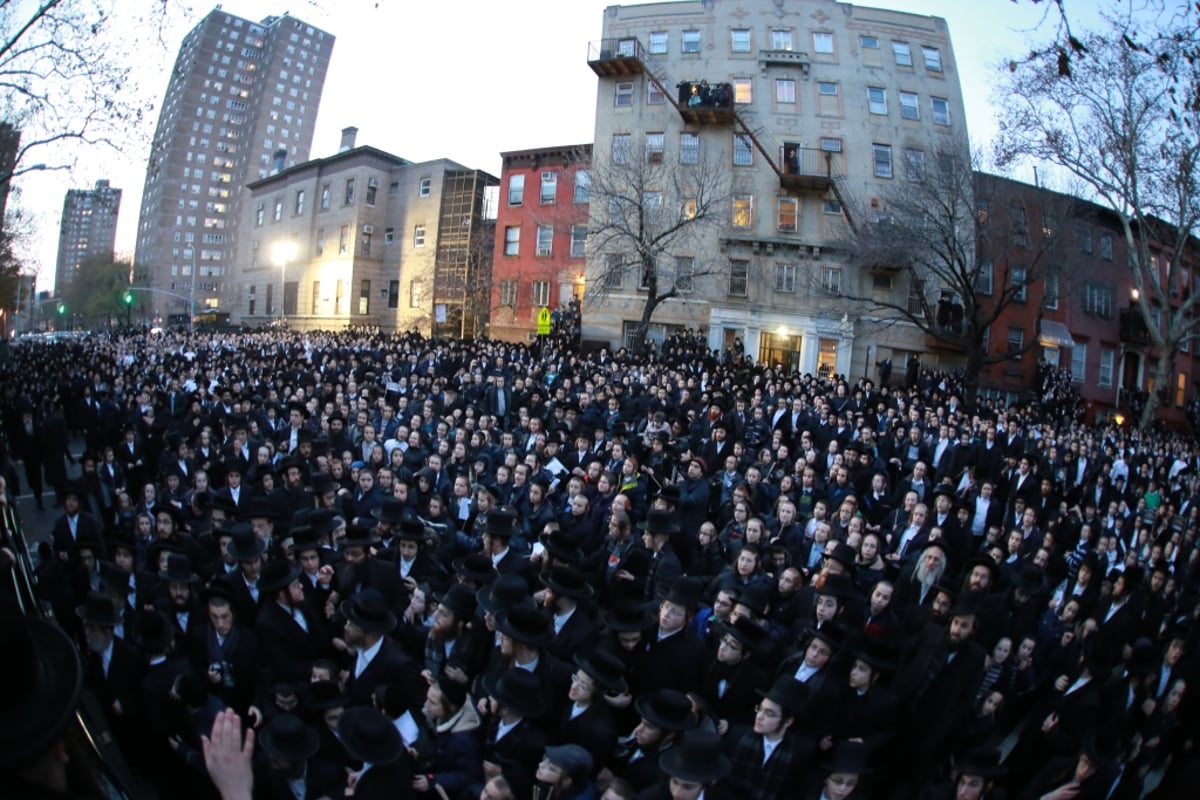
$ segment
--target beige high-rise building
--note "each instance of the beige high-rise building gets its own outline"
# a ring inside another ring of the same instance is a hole
[[[642,263],[603,232],[620,205],[607,203],[599,190],[606,164],[628,174],[630,162],[646,164],[640,204],[669,220],[695,212],[698,179],[721,197],[720,223],[702,228],[657,262],[658,279],[680,290],[655,311],[649,333],[656,341],[682,328],[700,329],[714,350],[740,341],[753,358],[812,373],[862,375],[872,360],[889,354],[900,365],[906,353],[924,350],[924,338],[913,326],[872,324],[846,296],[884,292],[903,299],[911,288],[899,273],[854,273],[837,252],[855,215],[885,213],[881,197],[915,180],[943,154],[970,161],[960,85],[949,32],[944,19],[827,0],[707,0],[608,7],[604,12],[602,40],[591,45],[587,61],[598,77],[587,279],[605,287],[588,286],[583,311],[584,338],[630,346],[644,300]],[[622,263],[638,265],[622,274],[611,268]]]
[[[223,304],[236,321],[257,325],[280,319],[299,329],[340,329],[351,325],[378,326],[388,330],[417,330],[443,336],[474,336],[485,328],[490,297],[494,218],[495,177],[446,159],[414,163],[369,146],[355,146],[356,128],[346,128],[338,154],[300,164],[250,184],[239,225],[241,232],[236,260],[237,270]]]
[[[59,294],[72,283],[79,271],[90,262],[112,261],[114,254],[116,226],[123,190],[112,188],[108,180],[98,180],[93,189],[67,190],[60,225],[60,238],[57,258],[55,287]]]
[[[135,278],[152,288],[145,300],[156,316],[185,315],[192,300],[197,310],[219,308],[222,295],[228,291],[239,217],[246,184],[308,160],[323,85],[334,42],[333,35],[286,14],[255,22],[224,12],[219,6],[196,25],[184,39],[167,88],[149,158],[137,238]]]

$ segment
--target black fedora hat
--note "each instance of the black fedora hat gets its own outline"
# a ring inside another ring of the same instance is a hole
[[[170,502],[162,502],[154,504],[153,511],[156,521],[159,514],[165,514],[169,516],[177,530],[183,527],[184,523],[182,512]]]
[[[300,576],[301,569],[298,565],[285,559],[275,559],[268,562],[262,567],[258,585],[260,593],[269,597],[286,588]]]
[[[704,584],[702,580],[693,576],[682,576],[675,581],[666,597],[666,601],[693,610],[699,608],[703,603]]]
[[[1008,768],[1001,763],[1001,751],[996,748],[989,748],[977,747],[969,750],[952,760],[952,771],[962,775],[967,775],[990,779],[1002,777],[1007,774]]]
[[[118,565],[107,561],[101,561],[98,565],[99,582],[103,590],[123,598],[129,594],[131,573]]]
[[[601,619],[604,625],[608,630],[618,633],[644,632],[654,625],[657,618],[654,609],[644,605],[627,601],[618,604],[612,608],[602,612]]]
[[[568,564],[577,564],[582,560],[583,554],[578,536],[572,531],[557,529],[541,537],[542,542],[552,559]]]
[[[261,518],[271,520],[277,519],[277,514],[267,497],[260,495],[252,498],[246,507],[244,515],[247,519]]]
[[[1000,577],[1000,572],[998,564],[988,555],[984,553],[975,556],[964,562],[961,572],[963,580],[967,579],[976,566],[982,566],[988,569],[991,575],[990,588],[995,589]]]
[[[76,710],[82,688],[83,668],[75,645],[60,627],[38,616],[22,616],[14,602],[0,602],[0,651],[6,654],[0,662],[0,680],[8,689],[0,699],[0,768],[7,770],[26,767],[45,751],[63,732]]]
[[[478,605],[486,612],[495,614],[507,610],[520,603],[531,599],[527,582],[517,574],[501,574],[489,585],[477,590],[475,597]]]
[[[322,680],[310,683],[302,687],[298,692],[305,707],[313,711],[322,711],[334,708],[344,707],[350,702],[349,697],[345,695],[338,682],[333,680]]]
[[[474,616],[476,608],[476,597],[466,585],[459,583],[454,583],[438,600],[438,605],[453,613],[457,621],[468,621]]]
[[[165,570],[159,572],[159,576],[163,581],[178,583],[196,584],[200,582],[200,578],[192,569],[189,557],[185,554],[177,554],[173,553],[168,556]]]
[[[83,604],[76,607],[75,613],[83,623],[99,627],[114,628],[120,622],[111,599],[107,594],[96,592],[89,592]]]
[[[232,537],[226,547],[226,552],[238,562],[252,562],[261,557],[267,548],[266,542],[257,536],[248,524],[238,523],[231,527]]]
[[[397,540],[424,543],[428,541],[432,538],[429,530],[419,519],[409,518],[403,518],[400,521],[393,535]]]
[[[809,697],[808,687],[803,683],[794,679],[791,675],[783,675],[776,680],[769,690],[756,690],[759,695],[778,704],[787,714],[796,715],[803,713]]]
[[[895,654],[885,641],[881,641],[878,637],[873,638],[860,635],[855,642],[846,649],[850,657],[861,661],[871,668],[873,673],[890,672],[896,668]]]
[[[715,623],[721,631],[733,637],[751,654],[762,654],[769,646],[769,636],[766,628],[747,616],[741,616],[732,624],[719,620]]]
[[[259,736],[259,742],[264,752],[273,759],[297,763],[308,761],[319,749],[319,736],[297,716],[290,713],[281,713],[271,719],[264,727]]]
[[[487,584],[494,580],[497,576],[495,568],[490,557],[483,553],[473,553],[454,559],[452,566],[457,576],[476,584]]]
[[[595,590],[581,571],[569,566],[559,566],[555,565],[549,572],[540,575],[541,583],[558,595],[574,599],[585,599],[591,597]]]
[[[844,629],[840,626],[836,624],[827,624],[817,628],[810,627],[806,630],[808,640],[815,638],[819,639],[825,642],[836,652],[842,648],[846,640],[846,635]]]
[[[322,546],[321,538],[309,524],[292,525],[289,532],[292,539],[292,553],[298,555],[303,552],[320,550]]]
[[[338,736],[352,757],[358,760],[375,765],[386,765],[399,759],[405,752],[404,744],[397,727],[385,716],[371,707],[359,706],[346,709],[338,720]]]
[[[852,547],[845,542],[837,541],[830,550],[827,547],[824,558],[836,561],[846,566],[849,572],[852,573],[856,570],[856,561],[857,555]]]
[[[499,674],[493,673],[486,674],[481,681],[484,690],[500,704],[507,707],[523,717],[532,718],[541,716],[545,711],[545,706],[541,679],[537,674],[524,669],[510,668]]]
[[[345,537],[341,540],[340,544],[343,549],[349,547],[358,547],[369,548],[381,542],[379,538],[372,529],[358,525],[348,525]]]
[[[331,534],[334,529],[335,520],[336,516],[332,510],[325,508],[317,508],[309,511],[307,518],[307,523],[318,536],[327,536]]]
[[[978,591],[965,591],[960,593],[946,617],[965,616],[972,616],[986,612],[985,593]]]
[[[682,742],[679,746],[670,748],[659,757],[659,766],[668,776],[683,781],[705,784],[722,779],[731,770],[732,762],[723,754],[721,738],[714,730],[698,729],[684,734]]]
[[[621,694],[628,692],[628,685],[624,677],[625,667],[622,661],[614,654],[606,649],[599,648],[589,653],[577,653],[574,657],[575,664],[592,678],[599,687],[610,693]]]
[[[305,404],[299,401],[289,401],[286,406],[289,415],[293,411],[298,411],[304,419],[310,419],[311,413]]]
[[[320,471],[312,474],[311,481],[312,495],[319,496],[331,492],[336,492],[338,488],[337,484],[333,481],[332,477],[328,472]]]
[[[511,538],[516,532],[515,524],[517,517],[506,508],[502,507],[488,512],[486,520],[485,531],[486,535],[499,538]]]
[[[63,492],[63,497],[74,496],[78,501],[87,496],[87,490],[86,485],[83,480],[76,478],[65,481]]]
[[[660,499],[673,505],[678,505],[681,501],[682,497],[680,488],[675,484],[663,486],[656,494],[654,499]]]
[[[862,596],[854,586],[852,581],[847,575],[839,574],[824,574],[820,587],[814,587],[816,594],[836,597],[840,600],[846,600]]]
[[[501,633],[520,643],[532,646],[540,646],[549,642],[553,637],[553,624],[550,615],[535,606],[517,605],[505,612],[498,614],[496,620],[496,628]]]
[[[339,609],[345,618],[364,631],[370,633],[388,633],[396,627],[397,619],[379,594],[373,590],[368,589],[359,592],[341,603]]]
[[[769,592],[765,586],[753,584],[743,588],[736,595],[735,605],[741,605],[759,617],[766,617],[769,607]]]
[[[405,503],[401,499],[390,497],[385,497],[380,505],[375,508],[371,511],[371,516],[380,522],[391,523],[399,523],[405,520],[407,516]]]
[[[137,640],[142,649],[149,654],[156,654],[165,653],[174,638],[174,634],[166,617],[160,612],[151,610],[144,612],[140,618],[137,633]]]
[[[661,689],[638,697],[634,704],[638,714],[657,727],[670,731],[680,732],[692,730],[698,726],[698,720],[692,709],[691,700],[682,692],[671,689]]]
[[[867,760],[868,751],[864,743],[845,740],[836,745],[831,755],[820,764],[821,769],[828,774],[843,774],[864,775],[872,773]]]
[[[638,528],[644,532],[652,535],[661,534],[672,534],[678,532],[680,529],[674,513],[664,509],[651,509],[648,513],[646,519],[639,524]]]

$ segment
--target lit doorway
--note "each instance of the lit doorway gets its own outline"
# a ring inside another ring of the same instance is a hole
[[[767,366],[782,365],[787,372],[796,372],[800,370],[800,363],[802,336],[783,333],[764,333],[760,334],[759,353],[758,362]]]

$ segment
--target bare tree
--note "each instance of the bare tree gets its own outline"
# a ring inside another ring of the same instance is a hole
[[[1071,78],[1063,78],[1048,56],[1013,65],[1003,88],[1006,99],[998,150],[999,163],[1009,165],[1025,159],[1045,160],[1068,171],[1086,185],[1099,203],[1112,209],[1120,222],[1128,250],[1132,278],[1142,300],[1137,306],[1157,355],[1153,379],[1157,390],[1170,386],[1175,360],[1182,346],[1200,333],[1200,289],[1189,265],[1200,208],[1197,190],[1200,180],[1200,107],[1197,103],[1197,34],[1194,10],[1188,9],[1146,37],[1128,18],[1111,21],[1108,29],[1083,35],[1088,57],[1074,60]],[[1156,390],[1144,407],[1141,424],[1147,425],[1155,415],[1160,400]]]
[[[122,7],[122,30],[115,30],[116,0],[40,0],[24,3],[4,2],[0,4],[0,118],[22,132],[14,159],[0,170],[0,183],[30,171],[71,168],[69,153],[77,152],[69,145],[105,143],[117,149],[130,143],[130,134],[139,128],[151,106],[141,101],[141,93],[133,79],[132,62],[125,56],[138,50],[137,38],[148,34],[155,38],[167,16],[182,8],[165,0],[157,0],[134,12]]]
[[[1030,302],[1029,289],[1051,276],[1058,281],[1058,224],[1043,224],[1040,232],[1031,232],[1019,184],[977,172],[968,161],[944,154],[929,168],[913,163],[904,165],[907,181],[883,197],[879,208],[856,212],[857,228],[841,246],[850,265],[861,271],[890,274],[901,279],[898,291],[873,291],[870,287],[841,294],[861,307],[864,315],[882,325],[911,324],[928,336],[963,353],[965,401],[973,402],[984,368],[1019,356],[1033,347],[1037,337],[1030,337],[1020,348],[986,348],[989,328],[1016,304]],[[1061,220],[1068,214],[1065,199],[1055,195],[1043,213],[1044,220]],[[1041,324],[1043,300],[1036,309],[1037,324]]]
[[[593,302],[610,303],[618,296],[640,297],[641,313],[634,338],[644,342],[654,313],[662,304],[727,269],[725,261],[715,256],[714,233],[727,225],[730,212],[730,183],[727,166],[720,158],[710,158],[701,145],[682,157],[694,163],[665,164],[661,150],[618,142],[606,157],[593,157],[590,173],[590,209],[586,298]]]

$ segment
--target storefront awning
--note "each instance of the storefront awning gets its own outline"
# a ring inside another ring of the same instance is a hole
[[[1043,319],[1040,323],[1038,343],[1044,347],[1067,348],[1072,348],[1074,344],[1073,338],[1067,326],[1059,322]]]

